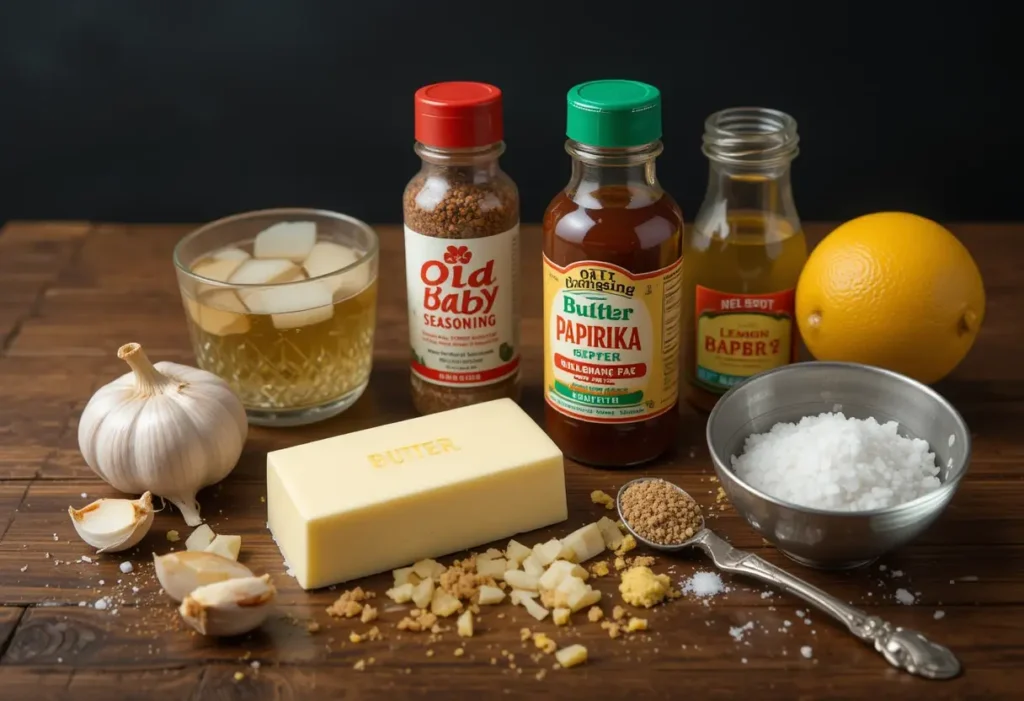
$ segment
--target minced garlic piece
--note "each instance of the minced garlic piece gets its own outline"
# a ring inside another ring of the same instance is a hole
[[[472,637],[474,633],[474,624],[473,615],[470,611],[466,611],[461,614],[457,620],[457,632],[460,637]]]
[[[609,567],[607,561],[600,561],[593,564],[590,569],[591,573],[594,577],[599,577],[606,576],[609,572]]]
[[[620,571],[626,568],[627,566],[626,562],[623,557],[620,556],[615,558],[614,562],[614,566],[617,571]]]
[[[462,604],[460,600],[443,589],[436,589],[433,596],[430,606],[431,613],[441,617],[447,617],[457,612],[462,608]]]
[[[530,639],[532,635],[532,633],[529,628],[523,627],[520,631],[520,637],[521,641],[526,641]],[[503,655],[505,654],[503,651]]]
[[[570,621],[571,615],[571,609],[559,607],[554,609],[552,613],[554,623],[559,626],[567,625]]]
[[[614,606],[612,614],[613,619],[617,621],[622,620],[626,616],[626,612],[624,608],[620,606]]]
[[[544,633],[538,633],[533,635],[533,641],[536,647],[551,655],[557,648],[557,644]]]
[[[634,632],[648,629],[648,621],[645,619],[635,617],[631,617],[629,620],[626,628],[627,632]]]
[[[356,671],[364,671],[366,668],[366,664],[365,660],[360,659],[355,662],[352,668]]]
[[[632,534],[627,534],[620,545],[615,552],[617,555],[621,556],[637,547],[637,542]]]
[[[374,620],[376,620],[378,616],[378,609],[369,605],[365,605],[362,611],[360,619],[362,623],[369,623]]]
[[[655,564],[655,558],[652,556],[636,556],[630,562],[631,567],[649,567]]]
[[[454,654],[456,657],[460,657],[464,655],[465,651],[465,649],[461,647],[454,649]]]
[[[628,604],[639,607],[649,608],[662,602],[671,589],[671,582],[668,576],[664,574],[655,575],[650,568],[643,566],[632,568],[622,573],[619,588],[623,600]]]
[[[594,504],[603,505],[608,510],[613,510],[615,507],[615,499],[608,494],[600,490],[594,490],[591,494],[591,499]]]
[[[173,529],[166,532],[166,539],[170,542],[177,542],[181,539],[178,531]]]
[[[592,606],[588,612],[587,617],[590,622],[598,622],[604,618],[604,611],[597,606]]]
[[[588,657],[587,650],[583,645],[575,644],[557,651],[555,656],[559,664],[564,668],[569,668],[586,662]]]

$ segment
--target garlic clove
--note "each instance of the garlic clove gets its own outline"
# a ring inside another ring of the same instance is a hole
[[[69,506],[68,512],[78,535],[85,542],[97,548],[99,553],[124,551],[138,544],[151,528],[154,518],[154,512],[151,493],[147,491],[138,499],[99,499],[79,510]]]
[[[179,607],[179,613],[190,626],[203,635],[216,636],[232,636],[247,633],[260,626],[269,615],[276,593],[275,587],[271,584],[269,575],[228,580],[200,587],[186,596]]]
[[[211,552],[199,551],[185,551],[154,557],[154,565],[157,578],[164,591],[175,601],[181,602],[193,591],[204,586],[229,580],[252,577],[253,573],[245,566],[233,560]]]

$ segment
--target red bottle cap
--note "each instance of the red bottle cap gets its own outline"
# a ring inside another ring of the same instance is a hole
[[[470,148],[484,146],[503,140],[502,94],[499,88],[489,84],[474,82],[444,82],[421,87],[415,94],[415,137],[418,142],[436,148]]]

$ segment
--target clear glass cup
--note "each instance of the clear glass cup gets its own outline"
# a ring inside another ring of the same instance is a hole
[[[199,367],[223,378],[241,398],[251,424],[276,427],[305,425],[330,418],[349,408],[364,392],[371,374],[376,311],[379,244],[373,228],[353,217],[322,210],[292,208],[248,212],[214,221],[185,236],[174,249],[174,260],[191,339]],[[292,224],[278,229],[282,234],[261,248],[259,259],[253,256],[256,236],[273,225]],[[315,247],[307,254],[311,230],[315,227]]]

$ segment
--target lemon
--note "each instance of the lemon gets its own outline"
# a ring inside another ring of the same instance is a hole
[[[959,364],[973,345],[985,314],[985,293],[979,269],[967,249],[951,232],[929,219],[903,212],[882,212],[859,217],[837,227],[811,253],[799,279],[796,294],[796,315],[799,329],[808,349],[817,360],[858,362],[893,370],[928,384],[941,380]]]

